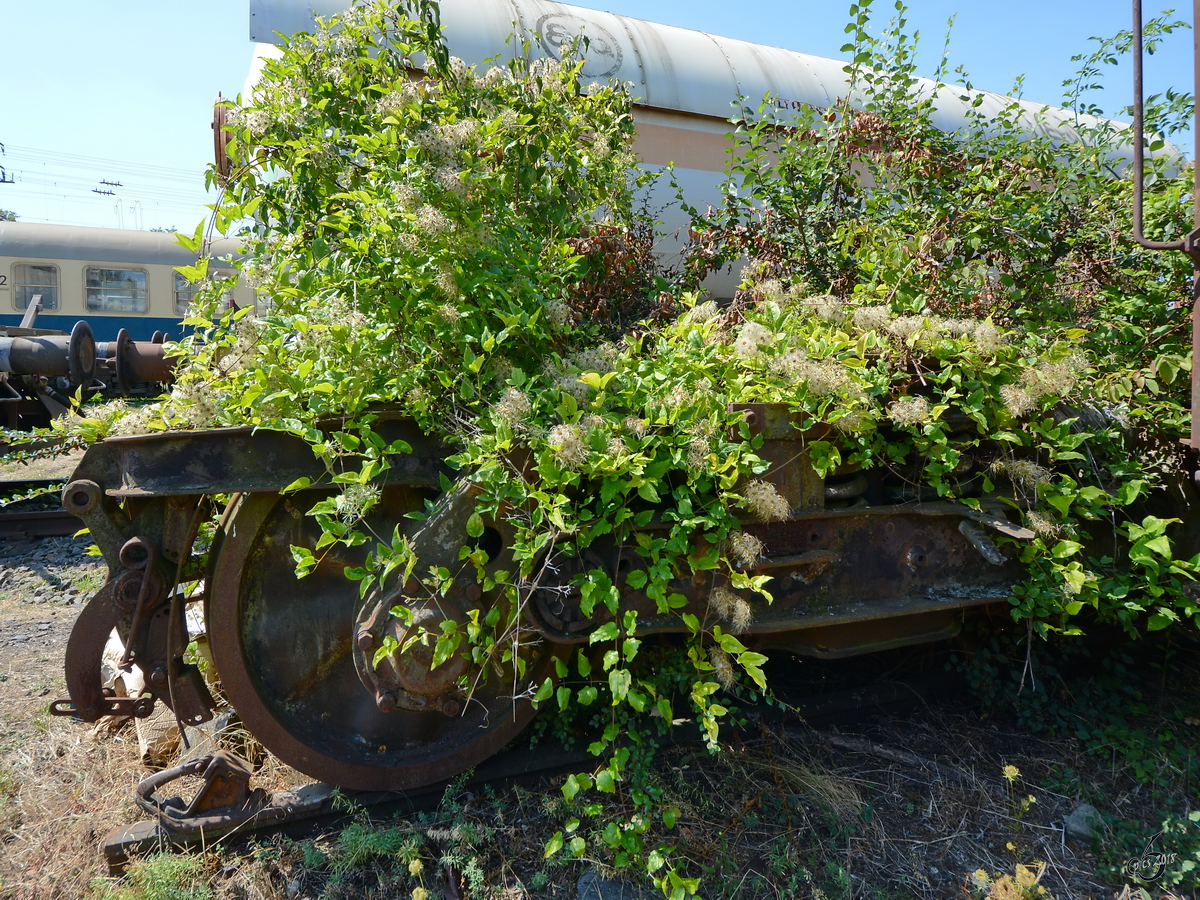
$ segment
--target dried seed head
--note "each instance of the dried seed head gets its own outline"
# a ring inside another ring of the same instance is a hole
[[[1020,418],[1032,411],[1035,405],[1034,399],[1026,389],[1012,384],[1007,384],[1000,387],[1000,394],[1005,406],[1015,417]]]
[[[559,463],[566,468],[573,469],[586,462],[588,455],[588,450],[583,438],[581,431],[577,426],[568,424],[561,424],[552,428],[548,436],[548,443],[554,451]]]
[[[899,340],[906,341],[926,329],[929,321],[923,316],[904,316],[892,320],[887,327],[888,331]]]
[[[646,420],[639,418],[630,416],[623,420],[622,425],[630,434],[639,439],[645,436],[648,430],[648,424]]]
[[[762,521],[785,520],[791,516],[791,508],[786,500],[773,485],[765,481],[757,480],[751,482],[744,488],[742,496],[742,505],[749,510],[754,517]]]
[[[981,352],[988,353],[994,353],[1003,343],[1003,336],[1000,330],[990,323],[984,322],[976,326],[973,336],[974,340]]]
[[[852,319],[854,325],[862,331],[882,331],[887,329],[892,320],[892,314],[887,306],[871,306],[869,307],[860,307],[854,311]]]
[[[1057,536],[1061,530],[1060,526],[1052,518],[1042,511],[1030,510],[1025,513],[1025,519],[1027,526],[1039,535],[1046,538],[1051,538]]]
[[[579,403],[587,401],[591,393],[591,387],[579,380],[578,375],[574,374],[565,374],[555,378],[555,386],[560,390],[571,395]]]
[[[744,569],[750,569],[760,560],[763,554],[764,545],[758,538],[745,532],[734,532],[729,535],[730,555],[737,564]]]
[[[709,661],[714,668],[714,676],[724,689],[728,690],[733,687],[735,679],[732,661],[728,653],[719,647],[713,646],[708,649]]]
[[[531,409],[531,402],[526,394],[514,388],[509,388],[494,408],[495,417],[506,423],[515,430],[519,430],[525,426]]]
[[[795,348],[772,360],[771,369],[787,378],[795,379],[802,378],[807,367],[808,359],[806,352],[802,349]]]
[[[804,306],[819,318],[830,322],[842,320],[844,313],[843,304],[841,300],[832,295],[828,294],[807,298],[803,302]]]
[[[849,391],[854,386],[844,367],[835,361],[830,360],[818,362],[810,360],[797,366],[794,375],[797,380],[802,380],[811,394],[821,397]]]
[[[1034,488],[1038,485],[1050,483],[1050,471],[1036,462],[1024,459],[1007,459],[994,461],[990,468],[994,472],[1008,476],[1016,485],[1027,489]]]
[[[547,314],[552,325],[559,330],[563,330],[574,324],[574,319],[571,308],[567,304],[560,301],[552,301],[546,305]]]
[[[738,595],[724,587],[717,587],[710,594],[708,598],[708,606],[714,613],[728,623],[730,632],[738,633],[744,632],[750,625],[753,619],[753,612],[748,602]]]

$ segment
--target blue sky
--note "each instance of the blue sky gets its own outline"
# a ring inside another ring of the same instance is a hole
[[[133,228],[174,227],[190,231],[205,215],[204,171],[212,153],[211,103],[219,91],[229,97],[241,90],[254,50],[248,38],[248,0],[208,0],[204,2],[44,0],[6,4],[3,20],[4,51],[0,56],[0,165],[15,182],[0,185],[0,208],[16,211],[22,220]],[[1089,38],[1129,27],[1130,7],[1126,0],[1011,0],[1002,4],[960,0],[912,0],[909,21],[922,35],[922,73],[929,74],[937,65],[949,16],[957,15],[951,38],[951,59],[966,66],[974,86],[1005,93],[1024,72],[1026,99],[1058,104],[1062,95],[1061,83],[1076,67],[1069,57],[1090,50]],[[813,0],[600,0],[582,3],[618,13],[840,59],[848,3]],[[1191,33],[1179,33],[1146,64],[1149,92],[1171,85],[1191,88]],[[1108,88],[1096,101],[1111,111],[1129,103],[1129,72],[1112,69]],[[875,14],[879,25],[894,13],[891,5],[879,0]],[[1146,3],[1147,19],[1161,8]]]

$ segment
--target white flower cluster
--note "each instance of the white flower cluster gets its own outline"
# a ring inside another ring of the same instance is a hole
[[[605,374],[613,371],[618,351],[611,343],[606,343],[599,346],[580,351],[573,355],[568,363],[583,372],[593,372],[601,374]]]
[[[414,135],[413,140],[423,150],[438,160],[449,161],[455,158],[459,150],[469,142],[477,130],[479,123],[473,119],[465,119],[457,122],[433,126]]]
[[[750,321],[744,324],[733,344],[735,355],[744,360],[754,359],[762,355],[761,347],[772,343],[775,335],[761,323]]]
[[[718,304],[714,301],[710,300],[699,304],[692,309],[688,315],[689,321],[694,324],[701,324],[710,320],[718,315],[720,311]]]
[[[1012,414],[1019,418],[1034,410],[1039,401],[1047,397],[1060,398],[1070,393],[1076,385],[1081,373],[1088,366],[1084,356],[1074,354],[1057,360],[1045,360],[1022,373],[1019,383],[1001,386],[1000,392],[1003,402]]]
[[[129,413],[123,415],[110,425],[107,436],[111,437],[130,436],[144,434],[154,430],[150,422],[160,423],[161,419],[156,406],[148,406],[131,410],[121,401],[115,401],[104,406],[110,407],[120,404]],[[106,415],[103,407],[88,411],[91,418],[105,419],[111,412]]]
[[[160,407],[161,414],[167,419],[181,419],[184,427],[201,428],[211,427],[216,420],[218,408],[207,386],[197,381],[191,381],[183,383],[176,383],[169,396]]]
[[[569,305],[561,301],[552,301],[545,305],[550,323],[556,330],[564,330],[574,324],[574,317],[571,309]]]
[[[234,323],[232,330],[235,336],[234,343],[219,360],[219,367],[224,372],[228,372],[251,365],[258,357],[261,351],[261,342],[264,330],[263,324],[254,316],[245,316]]]
[[[359,520],[377,503],[381,495],[381,490],[377,485],[369,484],[351,484],[343,486],[342,492],[335,498],[335,506],[338,517],[345,523],[350,524]]]
[[[730,631],[734,633],[744,632],[749,627],[753,620],[753,612],[748,602],[737,594],[724,587],[717,587],[710,592],[708,599],[708,605],[710,610],[728,623]]]
[[[762,521],[785,520],[791,516],[791,508],[787,501],[770,482],[755,480],[746,485],[742,492],[742,505],[751,512],[754,517]]]
[[[919,426],[931,420],[931,407],[929,402],[926,398],[918,396],[902,397],[888,406],[889,416],[895,424],[904,427]]]
[[[255,107],[244,107],[232,111],[227,118],[228,125],[239,127],[245,127],[255,139],[260,138],[272,123],[272,118],[266,111]]]
[[[478,86],[485,89],[493,88],[498,86],[509,80],[509,74],[508,70],[497,66],[492,66],[482,75],[477,77],[476,81]]]
[[[532,408],[530,400],[525,393],[515,388],[509,388],[498,403],[494,407],[494,414],[496,418],[506,423],[515,431],[521,430],[526,426],[527,420]]]
[[[390,92],[379,99],[375,106],[376,115],[383,119],[389,116],[396,116],[409,106],[420,102],[424,96],[421,86],[414,82],[408,82],[401,86],[399,90]]]
[[[584,433],[577,425],[567,424],[560,424],[551,429],[548,436],[548,444],[553,449],[560,464],[569,469],[574,469],[586,462],[589,454],[584,438]]]

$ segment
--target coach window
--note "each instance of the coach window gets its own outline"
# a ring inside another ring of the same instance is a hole
[[[17,264],[13,266],[14,302],[16,310],[26,310],[33,297],[40,295],[42,299],[42,310],[58,310],[58,270],[56,266],[47,265]]]
[[[175,284],[174,297],[174,304],[176,315],[187,315],[191,304],[196,294],[203,287],[203,282],[192,283],[182,274],[175,272],[174,277]]]
[[[144,313],[147,309],[147,275],[145,270],[87,267],[85,273],[86,306],[89,311]]]

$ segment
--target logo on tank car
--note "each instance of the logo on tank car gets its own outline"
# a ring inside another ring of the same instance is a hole
[[[540,42],[545,52],[557,59],[561,59],[564,45],[569,45],[574,38],[584,34],[588,40],[588,46],[583,51],[585,62],[582,68],[582,75],[588,78],[602,78],[612,76],[621,68],[623,57],[621,49],[614,36],[604,27],[575,15],[556,13],[542,16],[537,22],[535,30],[540,36]]]

